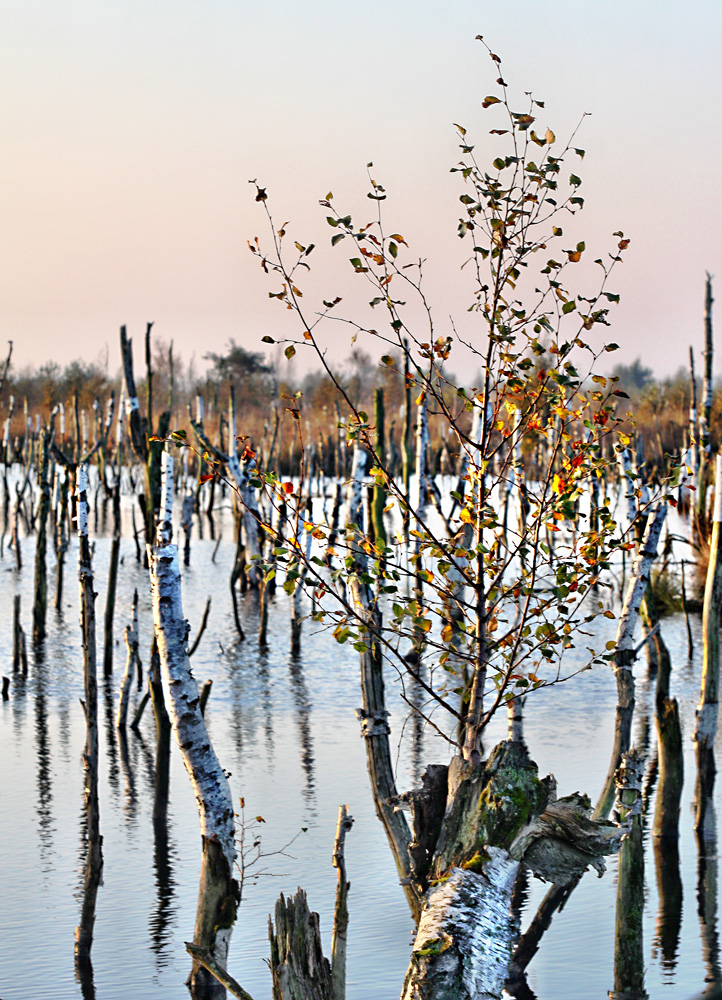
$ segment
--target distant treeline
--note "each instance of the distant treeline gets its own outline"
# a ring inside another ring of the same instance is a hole
[[[332,474],[340,425],[348,415],[344,392],[357,408],[367,411],[373,421],[374,390],[383,388],[389,450],[401,453],[404,418],[404,377],[400,357],[381,365],[363,351],[356,348],[332,378],[321,369],[301,376],[282,356],[274,361],[261,352],[250,351],[231,340],[225,352],[205,354],[206,370],[201,374],[173,354],[172,347],[159,340],[151,347],[150,368],[154,409],[171,409],[171,429],[188,428],[189,406],[194,413],[198,396],[202,399],[205,424],[215,435],[223,433],[231,383],[235,389],[241,434],[255,447],[272,436],[278,413],[280,430],[276,450],[281,469],[294,464],[294,450],[300,447],[298,432]],[[111,376],[103,362],[76,360],[63,367],[51,361],[17,370],[10,364],[0,400],[4,462],[22,454],[28,428],[35,434],[56,407],[56,433],[90,442],[100,438],[96,430],[103,421],[111,394],[121,404],[122,370]],[[689,415],[692,402],[692,377],[683,367],[672,377],[660,380],[638,359],[628,365],[618,364],[611,373],[619,390],[617,416],[627,421],[630,412],[636,425],[638,447],[649,463],[661,459],[664,454],[683,454],[689,439]],[[428,415],[435,472],[451,470],[459,450],[458,442],[443,436],[432,411]],[[711,433],[715,450],[722,411],[722,390],[713,393]],[[144,401],[148,392],[147,364],[146,373],[138,382],[139,397]],[[700,396],[700,382],[697,378],[697,400]],[[450,401],[457,393],[450,388]]]

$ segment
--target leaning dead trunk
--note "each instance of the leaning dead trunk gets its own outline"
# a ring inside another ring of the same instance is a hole
[[[356,576],[349,578],[349,594],[358,617],[366,623],[368,630],[366,651],[360,652],[362,708],[357,710],[366,747],[367,765],[377,814],[385,829],[400,878],[413,914],[418,917],[420,910],[420,901],[415,888],[409,883],[410,867],[408,850],[411,843],[411,835],[405,816],[390,803],[397,795],[389,736],[388,713],[386,709],[382,653],[376,637],[381,633],[380,612],[372,602],[368,586]]]
[[[216,961],[225,968],[238,898],[238,886],[232,875],[235,858],[234,812],[228,780],[215,754],[200,709],[198,688],[191,672],[186,647],[188,624],[183,615],[180,570],[177,546],[170,543],[172,502],[172,457],[164,451],[162,462],[162,493],[158,543],[150,552],[151,584],[154,621],[164,683],[169,693],[170,714],[177,741],[196,796],[199,813],[202,843],[201,874],[193,944],[209,950]],[[189,982],[196,992],[210,996],[219,989],[216,981],[199,962],[194,961]]]
[[[614,800],[615,790],[615,775],[623,754],[630,749],[631,730],[635,701],[635,686],[632,668],[635,657],[634,631],[642,600],[649,582],[652,562],[656,555],[657,546],[666,514],[666,505],[660,504],[648,522],[643,541],[636,559],[619,622],[614,657],[614,666],[618,696],[613,747],[608,773],[594,813],[596,819],[607,816]]]

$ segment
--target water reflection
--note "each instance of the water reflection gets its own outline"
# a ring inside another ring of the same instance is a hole
[[[125,729],[117,731],[119,747],[120,765],[124,780],[124,788],[125,804],[124,811],[128,825],[134,825],[137,812],[137,796],[135,786],[135,779],[129,753],[127,733]]]
[[[54,826],[52,808],[53,795],[52,783],[51,749],[48,725],[48,702],[47,691],[48,681],[44,647],[36,644],[33,648],[33,676],[35,720],[34,730],[37,760],[37,801],[36,812],[38,820],[39,846],[41,860],[45,869],[48,859],[53,853],[53,842]]]
[[[77,960],[75,964],[75,977],[80,987],[82,1000],[96,1000],[96,994],[92,962],[89,959],[85,961]]]
[[[156,901],[149,920],[149,925],[151,948],[156,957],[156,965],[159,970],[172,964],[173,956],[173,939],[172,930],[178,910],[178,906],[175,900],[176,894],[176,881],[174,877],[172,861],[176,859],[176,850],[169,837],[168,824],[165,818],[153,821],[154,840],[153,864],[156,889]]]
[[[120,794],[120,773],[118,755],[118,749],[116,745],[116,736],[113,681],[112,676],[104,676],[103,681],[104,711],[106,743],[106,752],[108,760],[108,774],[109,784],[117,799]]]
[[[301,762],[305,777],[305,785],[303,791],[303,797],[311,817],[315,817],[315,781],[314,770],[315,766],[311,726],[310,719],[312,705],[303,673],[302,657],[291,654],[289,662],[289,672],[291,688],[295,709],[295,717],[299,732],[301,751]]]
[[[662,968],[666,974],[671,975],[677,964],[682,918],[683,889],[680,871],[679,852],[677,840],[655,838],[653,843],[656,873],[656,881],[659,900],[657,918],[653,943],[653,957],[659,956]]]
[[[711,799],[705,805],[705,821],[704,830],[697,836],[698,850],[697,909],[699,921],[702,955],[705,971],[705,981],[708,985],[703,996],[717,996],[719,991],[715,988],[722,985],[722,976],[720,968],[720,958],[719,935],[717,919],[718,899],[718,869],[716,815],[714,805]]]

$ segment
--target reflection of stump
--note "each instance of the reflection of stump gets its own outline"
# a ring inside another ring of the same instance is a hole
[[[654,850],[659,906],[653,947],[660,952],[662,970],[670,971],[676,968],[682,917],[683,890],[679,864],[679,852],[676,840],[665,841],[657,838],[654,842]]]

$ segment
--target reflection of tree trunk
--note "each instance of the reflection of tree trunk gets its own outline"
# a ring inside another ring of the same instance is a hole
[[[720,957],[719,934],[717,925],[718,891],[718,869],[716,827],[716,820],[713,802],[710,800],[706,808],[704,837],[698,830],[698,867],[697,898],[703,961],[705,966],[705,982],[709,984],[708,990],[711,994],[714,987],[722,984],[722,973],[720,967]]]
[[[155,876],[157,900],[155,909],[150,918],[150,935],[151,947],[159,961],[170,949],[171,944],[170,923],[177,909],[174,904],[175,890],[175,881],[172,868],[168,829],[165,819],[153,820],[154,838],[154,846],[153,863]]]
[[[653,842],[659,903],[654,945],[661,955],[661,965],[664,970],[671,971],[676,968],[682,917],[683,891],[679,865],[679,851],[676,839],[664,840],[655,837]]]
[[[96,993],[94,983],[94,977],[92,965],[89,959],[81,964],[76,964],[76,980],[80,986],[82,1000],[96,1000]]]
[[[308,807],[312,809],[315,797],[315,769],[314,752],[310,716],[312,707],[303,672],[301,661],[297,658],[292,656],[290,660],[290,672],[291,690],[296,710],[296,717],[299,733],[301,748],[301,763],[306,779],[304,798]]]
[[[136,804],[137,800],[133,770],[130,760],[128,748],[127,735],[125,728],[118,729],[119,754],[121,771],[125,779],[125,793],[126,805],[125,810],[127,818],[131,821],[135,819],[136,811]]]
[[[119,793],[119,766],[116,742],[116,736],[114,702],[114,696],[111,677],[103,677],[103,686],[104,714],[106,730],[106,745],[108,761],[108,776],[110,786],[115,793]]]
[[[92,563],[88,534],[88,503],[87,499],[88,479],[87,467],[83,465],[78,470],[77,478],[80,599],[85,701],[83,705],[86,724],[86,742],[83,760],[85,775],[85,795],[87,834],[87,853],[80,923],[75,932],[76,968],[89,962],[93,938],[97,892],[102,878],[102,839],[100,835],[98,786],[99,768],[95,617]]]
[[[48,726],[48,715],[46,690],[47,680],[47,673],[43,646],[34,646],[34,665],[33,676],[35,688],[35,730],[37,754],[37,789],[38,793],[37,810],[41,855],[51,850],[53,838],[52,797],[52,773]]]
[[[153,822],[166,824],[169,793],[170,747],[171,724],[166,707],[160,673],[160,660],[156,635],[152,641],[148,678],[156,725],[157,744],[154,789]]]

